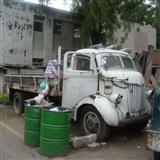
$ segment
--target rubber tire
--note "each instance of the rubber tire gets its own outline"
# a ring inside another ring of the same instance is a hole
[[[153,154],[154,160],[160,160],[160,152],[158,152],[154,151]]]
[[[24,98],[23,94],[19,92],[15,92],[13,98],[13,103],[14,111],[16,115],[20,115],[23,111],[24,105]]]
[[[84,124],[84,120],[85,116],[88,112],[93,112],[93,114],[97,114],[96,115],[99,120],[100,124],[100,129],[98,133],[96,133],[97,135],[97,141],[99,142],[103,141],[109,136],[110,132],[110,128],[105,122],[101,115],[97,110],[97,109],[93,107],[88,105],[89,106],[85,106],[81,112],[80,117],[80,122],[79,120],[80,126],[80,130],[82,135],[94,134],[92,133],[88,133],[85,128]]]

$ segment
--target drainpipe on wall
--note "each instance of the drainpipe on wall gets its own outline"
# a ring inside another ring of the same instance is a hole
[[[59,46],[58,49],[58,92],[60,92],[60,85],[61,73],[60,74],[61,70],[60,71],[61,63],[61,46]]]
[[[43,16],[45,17],[44,22],[44,41],[43,46],[44,44],[43,49],[43,64],[45,62],[46,52],[46,39],[47,25],[47,21],[46,10],[46,6],[43,7],[45,7],[44,10],[45,14],[44,12],[45,15]]]
[[[0,0],[0,59],[1,63],[0,63],[1,65],[3,61],[2,50],[2,32],[3,34],[2,29],[2,10],[3,0]]]

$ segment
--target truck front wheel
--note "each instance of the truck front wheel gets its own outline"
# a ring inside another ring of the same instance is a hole
[[[17,115],[22,113],[23,109],[23,104],[24,106],[23,102],[24,104],[24,99],[23,94],[19,92],[15,92],[13,98],[13,105],[15,114],[17,114]]]
[[[100,114],[94,107],[90,106],[85,106],[82,111],[81,113],[80,120],[80,128],[83,135],[93,134],[93,133],[97,134],[97,139],[98,141],[102,141],[106,139],[109,135],[110,131],[110,128],[105,122]]]

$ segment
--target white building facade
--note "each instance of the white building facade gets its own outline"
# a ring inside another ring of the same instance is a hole
[[[49,60],[56,56],[58,48],[58,46],[61,46],[63,50],[72,50],[80,47],[79,38],[74,37],[74,32],[76,28],[76,24],[74,23],[72,18],[69,12],[41,6],[37,4],[34,4],[21,1],[13,0],[1,0],[0,11],[1,16],[0,17],[0,66],[30,66],[34,64],[41,65],[45,66]]]
[[[124,29],[120,29],[115,32],[115,36],[114,36],[117,41],[118,44],[121,44],[122,42],[122,47],[125,48],[130,48],[132,51],[132,55],[133,57],[135,53],[141,54],[142,52],[146,52],[148,51],[148,47],[151,46],[155,49],[156,49],[156,29],[150,26],[144,26],[137,24],[133,24],[135,25],[132,25],[130,30],[131,31],[127,32],[127,37],[125,34]]]

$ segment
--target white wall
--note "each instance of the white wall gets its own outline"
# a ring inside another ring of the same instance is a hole
[[[0,64],[1,66],[3,61],[2,52],[2,5],[3,1],[1,0],[0,1]]]
[[[26,5],[24,5],[14,2],[16,3],[6,4],[4,3],[3,7],[2,5],[2,31],[1,35],[2,39],[2,46],[3,62],[1,62],[5,65],[31,65],[32,61],[31,57],[32,51],[32,41],[33,31],[32,33],[33,25],[33,13],[29,12]]]
[[[131,27],[131,31],[129,32],[127,37],[122,45],[123,48],[128,48],[132,49],[132,54],[134,57],[135,52],[142,53],[142,51],[148,51],[148,47],[149,45],[153,45],[155,50],[156,48],[156,29],[155,29],[150,26],[143,26],[136,24],[135,25]],[[124,33],[123,29],[119,29],[119,30],[115,32],[115,37],[118,41],[119,44],[120,42],[121,37],[124,37]]]

